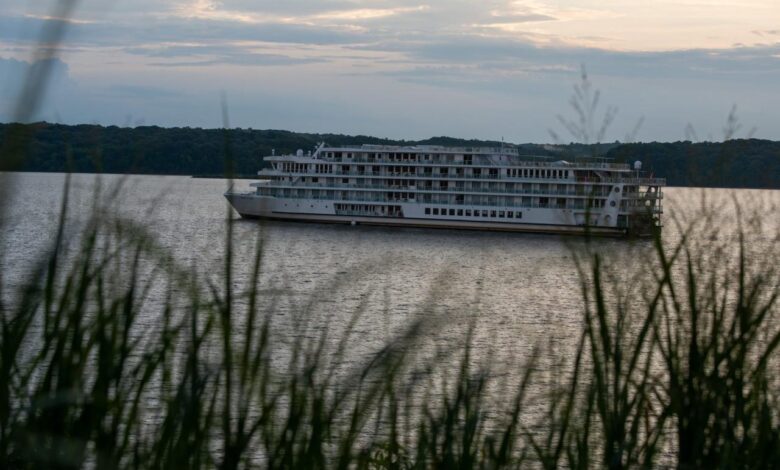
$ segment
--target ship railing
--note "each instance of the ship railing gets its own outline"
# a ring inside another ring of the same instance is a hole
[[[322,177],[342,177],[351,176],[389,178],[402,178],[444,180],[490,180],[508,182],[540,182],[573,184],[580,183],[625,184],[652,186],[665,186],[666,180],[662,178],[588,178],[584,177],[570,178],[543,178],[515,177],[503,175],[492,175],[488,174],[478,175],[458,175],[427,173],[418,174],[410,173],[392,173],[376,174],[369,172],[362,173],[358,172],[309,173],[293,172],[287,172],[279,170],[265,169],[260,172],[260,176]]]
[[[589,177],[576,177],[575,180],[579,183],[613,183],[628,184],[646,186],[666,186],[666,178],[635,177],[632,178],[628,177],[622,177],[618,178],[612,177],[597,178]]]
[[[530,156],[519,156],[514,154],[510,157],[522,159],[515,161],[507,161],[495,162],[476,158],[470,162],[466,161],[417,160],[403,160],[384,158],[376,159],[361,157],[320,157],[316,159],[328,163],[343,164],[358,163],[391,165],[432,166],[481,167],[479,166],[492,167],[552,168],[557,169],[591,169],[614,170],[630,170],[630,165],[622,163],[580,162],[567,162],[561,164],[561,160],[552,162],[546,161],[523,160],[522,158],[534,158]],[[280,157],[274,157],[278,162]],[[504,157],[509,155],[495,155]]]
[[[390,185],[364,185],[307,183],[306,185],[285,184],[273,185],[272,188],[285,188],[303,190],[366,190],[389,191],[398,191],[424,193],[476,193],[510,195],[541,195],[587,197],[608,197],[610,193],[595,193],[584,191],[578,191],[534,189],[517,188],[513,190],[507,190],[487,188],[467,188],[463,187],[441,188],[414,186]],[[649,193],[633,193],[623,192],[621,199],[626,200],[654,200],[663,199],[663,193],[659,192]]]
[[[517,155],[517,149],[511,146],[503,147],[451,147],[431,145],[420,145],[407,147],[369,144],[365,144],[360,146],[330,147],[323,147],[320,152],[346,152],[359,153],[372,152],[395,153],[407,154],[412,153],[420,153],[425,154],[429,153],[480,154],[506,154]]]

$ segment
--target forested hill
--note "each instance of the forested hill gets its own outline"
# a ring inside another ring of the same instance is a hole
[[[126,128],[85,125],[72,126],[39,123],[26,126],[32,136],[22,171],[130,173],[215,176],[224,174],[226,148],[230,153],[236,175],[254,175],[262,165],[262,155],[293,152],[298,149],[311,150],[322,140],[331,145],[360,144],[413,145],[420,144],[463,146],[499,146],[499,142],[437,137],[421,141],[402,141],[365,136],[299,133],[277,130],[232,129],[228,132],[218,129],[146,127]],[[624,162],[642,161],[645,168],[658,177],[666,177],[670,186],[740,187],[780,189],[780,142],[751,139],[730,141],[723,143],[693,143],[689,142],[583,145],[575,144],[560,146],[520,144],[521,153],[571,159],[577,156],[598,154]],[[0,124],[0,149],[12,128],[19,125]]]

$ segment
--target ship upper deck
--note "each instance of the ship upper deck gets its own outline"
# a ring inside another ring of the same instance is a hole
[[[560,157],[520,154],[517,148],[511,147],[498,148],[480,147],[405,146],[363,145],[359,146],[327,147],[322,145],[313,153],[305,155],[299,150],[297,154],[264,156],[267,162],[330,163],[356,163],[360,164],[425,166],[488,167],[562,168],[576,170],[599,170],[615,172],[628,172],[633,171],[627,163],[617,163],[604,158],[577,157],[567,160]]]

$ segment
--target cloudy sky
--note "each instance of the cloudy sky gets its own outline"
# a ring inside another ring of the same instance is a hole
[[[569,99],[584,63],[605,104],[619,109],[605,140],[624,140],[641,118],[637,140],[681,140],[692,127],[699,139],[719,139],[731,108],[736,104],[743,134],[780,140],[780,3],[776,0],[406,0],[81,0],[70,17],[62,19],[49,0],[3,0],[0,16],[0,121],[13,120],[13,102],[35,59],[34,50],[43,28],[67,20],[67,34],[53,68],[51,89],[36,119],[72,123],[214,127],[221,126],[220,97],[225,94],[232,126],[359,134],[415,139],[438,135],[540,142],[551,141],[550,129],[569,140],[556,115],[572,116]]]

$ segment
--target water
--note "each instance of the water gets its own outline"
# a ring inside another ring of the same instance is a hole
[[[358,363],[422,316],[434,320],[419,341],[423,359],[437,350],[463,346],[469,326],[474,325],[473,361],[518,376],[533,347],[549,345],[544,354],[557,357],[573,350],[581,334],[583,304],[580,277],[573,259],[583,243],[580,239],[546,235],[309,224],[239,220],[235,224],[237,287],[241,289],[248,274],[258,233],[263,237],[264,260],[261,283],[266,309],[272,307],[280,343],[332,329],[336,339],[356,312],[361,312],[347,360]],[[69,216],[75,221],[84,220],[94,204],[96,181],[106,188],[124,185],[116,200],[119,213],[148,227],[182,267],[191,267],[218,283],[224,265],[225,216],[238,217],[227,208],[223,195],[228,182],[217,179],[194,179],[187,177],[74,175]],[[52,238],[60,209],[64,174],[19,174],[14,176],[14,198],[2,224],[0,269],[7,284],[19,285]],[[664,204],[668,215],[682,216],[695,210],[704,193],[710,199],[729,200],[735,193],[738,198],[774,203],[766,219],[777,224],[775,207],[780,200],[780,192],[710,190],[705,193],[695,189],[668,188]],[[595,242],[597,248],[611,255],[611,263],[624,263],[626,268],[641,273],[640,254],[651,249],[651,242],[602,239]],[[664,234],[673,241],[678,235],[675,225],[668,222]],[[165,295],[160,291],[150,304],[150,311]],[[727,227],[734,222],[724,215],[722,222]],[[295,321],[297,314],[304,318],[302,324]]]

